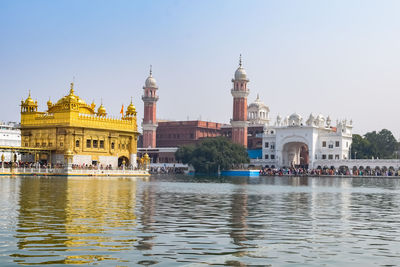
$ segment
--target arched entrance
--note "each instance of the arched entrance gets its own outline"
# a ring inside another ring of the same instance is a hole
[[[124,166],[129,166],[129,160],[126,156],[122,156],[118,158],[118,165],[119,167],[123,165],[124,164],[126,165]]]
[[[286,143],[283,147],[282,155],[283,159],[283,166],[288,167],[295,167],[308,168],[309,162],[309,150],[308,145],[302,142],[288,142],[290,143]]]

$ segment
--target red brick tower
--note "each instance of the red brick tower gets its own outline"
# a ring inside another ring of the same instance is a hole
[[[231,91],[233,98],[233,118],[231,119],[232,131],[232,141],[235,143],[240,144],[247,148],[247,128],[248,124],[247,119],[247,97],[249,93],[247,86],[248,81],[246,72],[242,66],[242,60],[240,54],[239,66],[235,73],[234,79],[232,79],[233,84],[233,88]]]
[[[157,94],[158,87],[156,81],[152,75],[152,68],[150,65],[150,76],[146,79],[144,88],[144,94],[142,97],[144,104],[144,116],[142,124],[143,134],[143,148],[156,148],[156,131],[157,127],[156,112],[156,103],[159,98]]]

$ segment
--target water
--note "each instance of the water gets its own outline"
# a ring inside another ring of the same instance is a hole
[[[78,264],[108,266],[282,266],[384,266],[397,265],[400,261],[400,216],[399,199],[400,179],[298,178],[267,177],[261,178],[207,178],[154,176],[147,180],[124,178],[44,178],[30,177],[20,178],[0,177],[0,266],[31,265],[69,265]]]

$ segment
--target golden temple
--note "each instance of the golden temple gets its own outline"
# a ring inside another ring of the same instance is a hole
[[[39,155],[40,160],[55,164],[62,164],[69,163],[79,165],[99,165],[116,167],[122,164],[129,166],[136,167],[137,140],[139,135],[137,127],[137,117],[136,109],[132,102],[132,100],[125,113],[120,119],[108,117],[105,108],[102,103],[96,112],[95,107],[97,106],[93,103],[89,105],[74,92],[74,84],[71,83],[69,94],[63,97],[54,104],[49,100],[47,103],[47,111],[43,112],[38,112],[38,105],[37,101],[33,100],[30,93],[27,99],[21,101],[21,143],[22,147],[40,148],[51,152]]]

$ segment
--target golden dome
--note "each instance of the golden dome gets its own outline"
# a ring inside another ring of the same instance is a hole
[[[97,114],[97,115],[101,116],[105,116],[106,114],[106,110],[104,106],[102,105],[104,104],[101,104],[98,109]]]
[[[47,102],[47,106],[50,108],[52,105],[52,101],[49,99]]]
[[[29,93],[29,94],[27,99],[26,99],[24,104],[27,105],[35,105],[35,101],[31,98],[30,90]]]
[[[131,102],[129,106],[127,108],[126,114],[129,115],[136,115],[136,109],[132,102],[132,99]]]
[[[52,112],[52,113],[64,110],[74,109],[75,110],[79,110],[79,113],[86,114],[95,114],[95,110],[93,104],[92,105],[92,106],[89,105],[83,100],[78,96],[74,94],[74,83],[71,83],[69,94],[65,96],[58,100],[56,104],[49,106],[49,111],[47,112]],[[51,111],[50,109],[51,106]]]

